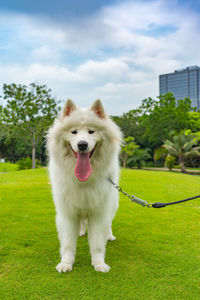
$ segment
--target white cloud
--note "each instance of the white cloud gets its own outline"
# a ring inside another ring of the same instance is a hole
[[[149,96],[154,97],[158,96],[158,75],[163,73],[172,72],[178,68],[200,63],[200,53],[198,49],[200,42],[199,28],[200,24],[200,17],[198,13],[190,10],[174,1],[159,0],[148,2],[126,2],[105,7],[89,17],[71,21],[61,21],[53,22],[49,19],[23,15],[17,15],[0,13],[0,29],[7,33],[7,41],[0,46],[0,53],[6,50],[12,59],[22,51],[26,54],[20,61],[16,60],[14,64],[0,62],[0,82],[9,82],[28,83],[33,81],[45,83],[61,98],[72,97],[80,106],[88,105],[96,98],[102,98],[110,114],[121,113],[139,105],[142,99]]]
[[[35,82],[42,84],[47,84],[47,86],[52,88],[52,92],[63,100],[69,97],[73,99],[81,106],[90,106],[91,102],[98,98],[102,99],[108,112],[111,114],[119,114],[136,106],[141,99],[141,94],[147,98],[152,90],[151,85],[152,79],[146,77],[145,85],[142,79],[144,75],[143,72],[133,73],[131,69],[123,60],[111,59],[102,63],[91,61],[85,63],[72,71],[65,67],[52,65],[48,66],[40,64],[32,64],[27,67],[17,66],[6,66],[0,65],[0,81],[3,82],[9,83],[13,82],[27,84],[31,82]]]
[[[128,64],[124,62],[120,59],[116,59],[111,58],[103,61],[94,61],[92,60],[88,61],[82,65],[79,66],[76,71],[79,74],[83,77],[92,82],[97,81],[104,81],[108,80],[115,81],[124,80],[124,79],[129,72],[129,68]]]

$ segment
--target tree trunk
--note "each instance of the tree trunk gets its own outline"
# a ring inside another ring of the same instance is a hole
[[[126,168],[126,161],[128,157],[127,153],[125,153],[123,159],[123,168]]]
[[[181,169],[182,174],[183,173],[187,173],[185,168],[183,159],[180,157],[179,158],[179,162]]]
[[[36,146],[35,142],[32,146],[32,169],[35,169],[36,167]]]
[[[126,158],[124,156],[123,161],[123,168],[126,168]]]
[[[32,141],[32,169],[35,169],[36,167],[36,147],[38,142],[38,138],[36,138],[36,134],[34,130],[33,132]]]

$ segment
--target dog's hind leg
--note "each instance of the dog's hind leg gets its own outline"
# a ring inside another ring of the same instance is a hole
[[[87,225],[87,221],[88,220],[84,219],[80,221],[80,227],[79,236],[84,236],[86,233]]]
[[[113,234],[112,232],[112,228],[110,226],[109,233],[107,240],[109,241],[113,241],[117,239],[116,238]]]

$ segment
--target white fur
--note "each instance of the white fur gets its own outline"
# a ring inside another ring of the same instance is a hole
[[[60,246],[61,261],[56,268],[58,272],[62,272],[71,271],[75,261],[76,243],[78,235],[85,235],[87,225],[92,264],[96,271],[108,272],[110,268],[104,261],[107,240],[114,240],[111,227],[113,219],[118,208],[118,193],[108,181],[106,177],[110,177],[113,181],[118,182],[119,165],[118,164],[118,155],[122,138],[120,130],[106,115],[99,117],[93,109],[85,109],[75,108],[68,116],[62,115],[57,118],[48,133],[49,170],[56,212],[56,222]],[[74,171],[76,159],[72,151],[78,152],[77,144],[79,140],[84,140],[88,142],[88,151],[90,151],[97,145],[91,158],[92,173],[88,180],[84,182],[80,182],[75,176]],[[89,134],[87,130],[95,130],[94,134]],[[71,130],[77,130],[77,134],[72,134]]]

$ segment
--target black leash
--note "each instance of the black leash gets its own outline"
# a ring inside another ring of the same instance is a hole
[[[160,208],[170,205],[172,205],[188,201],[198,198],[200,198],[200,195],[199,195],[189,198],[173,202],[165,203],[161,203],[159,202],[151,204],[153,208]]]
[[[127,194],[125,191],[123,191],[121,187],[115,183],[109,178],[108,177],[109,182],[120,192],[124,194],[126,196],[132,201],[130,202],[134,202],[141,205],[145,207],[152,208],[150,207],[157,208],[161,208],[170,205],[172,205],[188,201],[198,198],[200,198],[200,195],[195,196],[190,198],[185,199],[173,202],[165,203],[161,203],[159,202],[155,203],[151,203],[149,204],[148,202],[137,197],[136,196]]]

